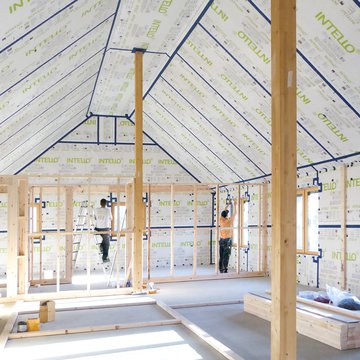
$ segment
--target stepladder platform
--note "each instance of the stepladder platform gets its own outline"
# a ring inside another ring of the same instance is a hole
[[[340,350],[360,348],[360,320],[356,318],[351,318],[351,310],[348,316],[333,312],[329,309],[323,310],[311,305],[305,305],[297,302],[296,309],[296,328],[298,333],[304,335]],[[249,293],[244,296],[244,311],[266,320],[271,321],[271,296],[264,293],[259,294]]]

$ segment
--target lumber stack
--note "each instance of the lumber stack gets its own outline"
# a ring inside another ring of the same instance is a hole
[[[314,306],[297,303],[296,316],[296,329],[298,333],[304,335],[340,350],[360,348],[360,320],[351,317],[351,311],[348,316],[340,315],[330,310],[324,310]],[[249,293],[244,296],[244,311],[269,321],[271,320],[271,299],[268,295],[258,294],[253,294]]]

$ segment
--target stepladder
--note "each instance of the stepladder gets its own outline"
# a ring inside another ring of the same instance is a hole
[[[84,247],[86,248],[87,241],[89,241],[88,236],[92,239],[91,243],[95,245],[97,256],[96,263],[87,264],[95,270],[100,265],[107,280],[107,286],[109,286],[113,281],[115,266],[116,265],[117,274],[119,274],[118,266],[119,264],[119,248],[116,243],[120,241],[120,234],[124,226],[126,219],[126,210],[119,216],[117,234],[114,252],[109,251],[109,259],[104,263],[101,243],[102,245],[102,234],[108,234],[110,231],[96,231],[95,224],[95,213],[93,208],[86,200],[80,203],[80,209],[75,223],[73,241],[73,269],[75,269],[77,263],[79,252],[81,252]],[[110,243],[113,243],[111,232],[110,234]],[[119,284],[119,275],[117,277],[117,281]]]

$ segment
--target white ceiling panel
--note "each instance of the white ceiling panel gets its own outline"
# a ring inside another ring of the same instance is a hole
[[[38,28],[29,35],[23,38],[7,50],[0,54],[0,96],[17,83],[65,49],[74,42],[83,36],[111,16],[114,12],[117,1],[113,0],[102,1],[96,0],[80,0],[75,3],[73,7],[68,8],[50,20],[45,25]]]
[[[10,160],[11,162],[14,154],[19,154],[18,150],[22,148],[25,145],[30,144],[36,147],[36,141],[41,139],[40,134],[57,127],[61,124],[61,121],[66,121],[66,115],[73,113],[68,109],[77,109],[79,105],[89,100],[92,92],[95,81],[95,75],[80,85],[80,87],[75,91],[70,93],[64,98],[35,119],[29,119],[28,124],[17,123],[12,127],[8,129],[8,135],[6,135],[6,141],[1,144],[0,149],[0,158],[1,166],[5,166]],[[85,114],[83,114],[81,118],[85,119]],[[31,131],[29,131],[29,126],[31,125]],[[79,111],[73,110],[77,113]],[[16,146],[14,150],[14,143]]]
[[[216,148],[208,135],[195,126],[197,125],[190,126],[179,121],[156,102],[150,98],[147,98],[146,103],[146,114],[156,121],[168,134],[176,134],[176,139],[179,144],[185,148],[201,162],[209,168],[213,168],[217,174],[221,174],[230,172],[237,182],[242,179],[227,162],[230,161],[222,156],[224,152],[216,151]],[[168,141],[171,141],[170,136]]]
[[[135,94],[134,76],[135,72],[134,59],[134,54],[128,51],[108,51],[103,64],[92,103],[90,109],[94,114],[105,115],[122,115],[129,114],[134,110],[135,102]],[[143,88],[145,93],[148,90],[163,67],[168,60],[168,56],[164,55],[147,53],[143,62]]]
[[[153,139],[161,146],[177,161],[191,174],[201,182],[219,182],[220,178],[208,169],[185,149],[181,148],[179,145],[171,135],[167,135],[161,127],[152,119],[148,117],[145,112],[144,117],[144,131],[152,134]]]
[[[219,157],[226,166],[231,169],[241,178],[246,178],[260,176],[266,174],[252,162],[250,157],[247,157],[243,151],[237,146],[236,137],[244,136],[251,141],[248,133],[242,131],[240,127],[234,127],[236,121],[230,121],[233,127],[228,134],[223,128],[228,125],[229,119],[225,120],[222,124],[221,121],[215,121],[213,126],[211,122],[206,116],[207,114],[211,119],[211,114],[196,111],[187,101],[180,96],[164,81],[159,81],[153,91],[151,96],[162,105],[162,111],[159,110],[159,106],[149,106],[150,110],[156,107],[159,117],[154,114],[154,118],[161,124],[164,117],[173,119],[193,134],[203,143],[212,150],[215,156]],[[216,95],[209,95],[208,105],[210,106]],[[201,153],[194,154],[201,159]],[[223,109],[222,104],[218,104],[217,107]],[[190,101],[195,101],[193,96]],[[247,150],[244,145],[243,150]],[[174,78],[178,77],[174,74]],[[256,163],[260,163],[257,159]],[[236,119],[236,113],[234,118]]]
[[[74,93],[83,91],[80,85],[96,75],[101,58],[101,54],[98,54],[82,66],[68,76],[64,78],[55,86],[45,92],[19,111],[9,119],[0,125],[0,146],[10,138],[22,128],[26,128],[26,132],[30,135],[36,135],[36,125],[39,121],[40,116],[42,113],[46,117],[51,108],[56,108],[57,103],[70,96],[74,96]]]
[[[110,40],[110,47],[125,49],[142,48],[151,51],[164,52],[171,54],[179,44],[194,23],[201,12],[208,3],[208,0],[185,0],[179,1],[145,0],[138,1],[130,0],[123,0],[120,4],[120,8],[117,17],[113,33]]]
[[[73,102],[68,109],[59,114],[41,128],[36,135],[28,138],[27,141],[20,141],[5,158],[0,161],[0,172],[4,174],[13,174],[20,170],[24,166],[29,163],[41,154],[53,144],[66,134],[84,119],[83,115],[88,105],[90,94],[85,94],[84,97]]]
[[[6,47],[10,45],[20,38],[40,25],[50,18],[54,16],[59,12],[63,11],[77,1],[71,0],[48,0],[45,2],[35,2],[31,5],[29,0],[27,1],[2,0],[0,4],[0,10],[3,15],[0,24],[0,34],[1,32],[0,47],[1,52]]]
[[[30,102],[45,92],[45,94],[51,92],[54,88],[59,91],[69,74],[83,64],[82,71],[88,66],[92,66],[93,61],[92,57],[96,57],[97,65],[99,69],[101,58],[97,55],[105,45],[108,31],[110,30],[111,20],[108,20],[95,29],[61,54],[61,56],[55,58],[34,72],[21,82],[16,85],[0,97],[1,98],[0,115],[1,123],[6,120],[23,107],[27,105],[33,107]],[[15,97],[18,101],[12,101]],[[88,65],[84,64],[88,61]]]

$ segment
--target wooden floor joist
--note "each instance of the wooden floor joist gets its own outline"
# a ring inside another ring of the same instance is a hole
[[[169,320],[152,321],[142,322],[138,322],[122,324],[100,325],[99,326],[83,327],[67,329],[61,329],[42,331],[36,331],[20,333],[13,333],[9,334],[8,339],[16,339],[49,336],[74,334],[94,332],[105,331],[118,330],[149,327],[159,326],[176,325],[182,322],[178,319],[167,319]]]

